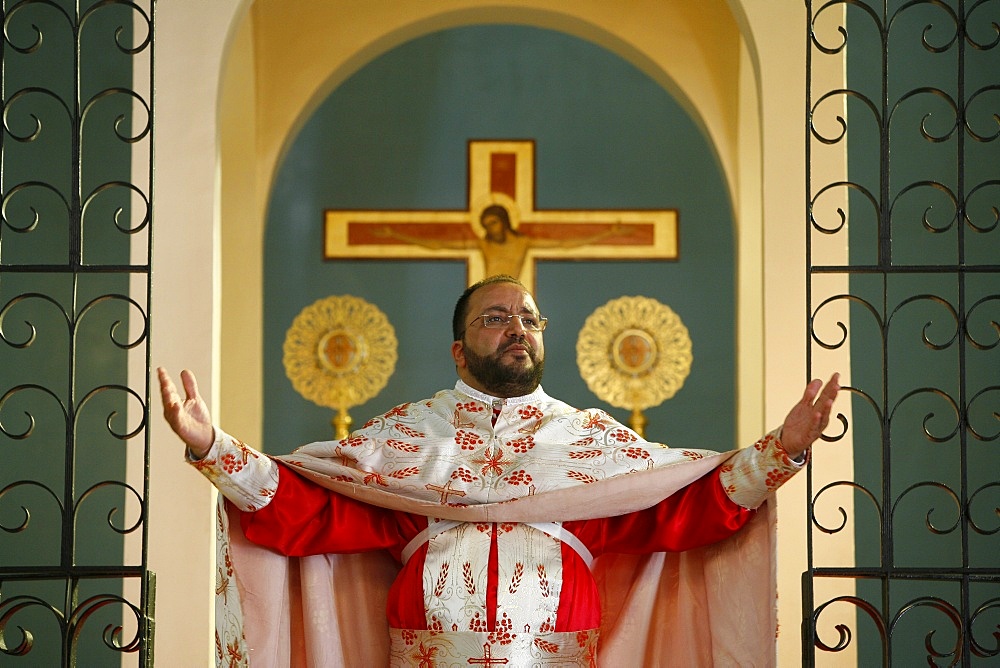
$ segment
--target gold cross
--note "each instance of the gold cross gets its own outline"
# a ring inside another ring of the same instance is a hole
[[[508,663],[508,658],[492,658],[490,643],[484,643],[483,648],[484,652],[484,656],[480,658],[471,658],[467,659],[467,663],[471,665],[482,665],[488,668],[495,665],[504,665]]]
[[[453,481],[449,480],[446,485],[442,486],[431,484],[426,484],[424,488],[441,494],[440,502],[443,506],[447,504],[449,496],[454,495],[460,497],[466,496],[466,491],[454,490],[451,487]]]
[[[465,261],[469,285],[492,274],[506,273],[517,277],[534,292],[535,264],[540,260],[578,260],[677,259],[678,253],[676,210],[539,210],[535,208],[534,141],[470,141],[468,147],[468,205],[465,210],[326,210],[324,252],[326,259],[424,259]]]

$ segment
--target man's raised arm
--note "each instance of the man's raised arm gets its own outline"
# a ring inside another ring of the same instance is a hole
[[[194,459],[202,459],[209,451],[215,439],[214,430],[209,409],[199,393],[196,379],[193,373],[187,370],[181,371],[181,378],[186,397],[182,400],[171,378],[164,368],[160,367],[157,370],[165,419],[173,430],[187,446]]]
[[[821,380],[814,380],[808,384],[801,399],[792,407],[780,428],[768,434],[752,447],[742,449],[720,469],[720,481],[732,501],[746,508],[757,508],[775,490],[804,466],[807,460],[807,454],[814,441],[818,439],[829,422],[834,400],[840,388],[838,374],[834,374],[824,387]]]

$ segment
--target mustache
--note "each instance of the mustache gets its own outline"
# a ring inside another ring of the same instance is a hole
[[[524,336],[518,339],[513,339],[502,344],[497,350],[498,353],[501,353],[513,345],[519,345],[526,348],[527,353],[534,358],[535,351],[532,345],[527,340]]]

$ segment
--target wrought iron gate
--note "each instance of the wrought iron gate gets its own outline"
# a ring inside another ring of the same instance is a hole
[[[807,2],[807,152],[809,367],[828,368],[826,361],[849,350],[851,378],[840,401],[850,398],[850,413],[833,439],[853,443],[853,474],[848,480],[829,477],[819,452],[809,474],[810,513],[808,570],[803,576],[803,663],[840,666],[849,652],[856,653],[858,665],[997,665],[1000,656],[1000,224],[1000,2],[945,0]]]
[[[25,0],[3,2],[0,77],[3,125],[0,129],[0,448],[0,665],[113,665],[134,656],[137,665],[152,665],[153,578],[147,569],[146,536],[150,233],[152,161],[152,1],[96,0]]]

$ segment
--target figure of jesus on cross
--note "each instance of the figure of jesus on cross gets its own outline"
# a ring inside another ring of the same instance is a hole
[[[528,286],[534,285],[535,263],[539,260],[626,259],[677,259],[677,213],[673,210],[536,210],[534,199],[534,141],[469,141],[469,207],[462,211],[327,211],[325,223],[325,255],[326,259],[349,258],[387,259],[412,258],[465,260],[469,284],[488,276],[503,274],[515,276]]]

